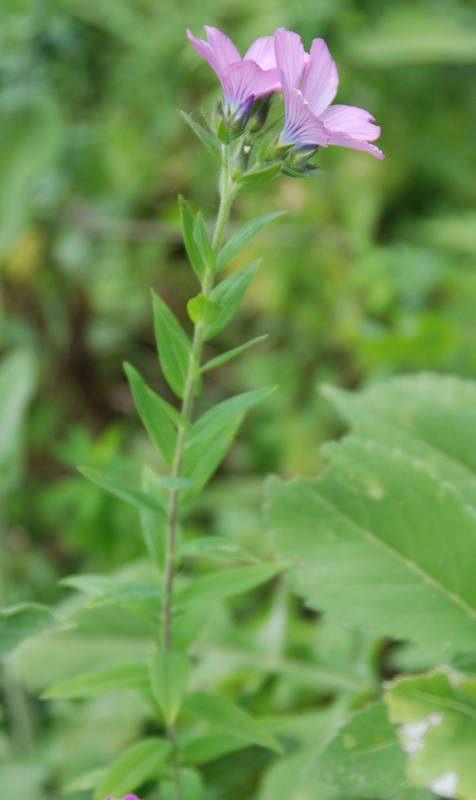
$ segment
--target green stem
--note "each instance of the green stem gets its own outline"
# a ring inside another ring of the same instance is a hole
[[[169,504],[164,588],[165,592],[163,627],[163,648],[165,652],[171,650],[172,596],[173,589],[176,534],[180,501],[179,490],[170,491]],[[220,179],[220,203],[212,243],[215,254],[220,248],[229,211],[237,188],[230,175],[228,146],[222,145],[223,164]],[[201,360],[204,332],[204,323],[200,322],[195,325],[181,412],[186,422],[191,422],[196,381]],[[180,478],[185,450],[187,427],[181,426],[178,430],[177,440],[171,473],[173,477]],[[170,724],[167,728],[167,735],[174,748],[172,758],[172,769],[175,788],[176,800],[183,800],[183,793],[181,788],[176,747],[175,727]],[[203,279],[202,292],[205,297],[209,298],[213,288],[215,272],[208,266]]]

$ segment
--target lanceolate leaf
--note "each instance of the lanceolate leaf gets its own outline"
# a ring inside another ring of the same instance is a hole
[[[173,724],[179,711],[188,686],[191,666],[189,658],[184,652],[170,651],[155,653],[150,660],[150,682],[157,701],[162,711],[167,724]]]
[[[0,610],[0,657],[3,657],[13,650],[24,640],[30,637],[62,627],[62,623],[57,620],[46,606],[32,603],[25,603]]]
[[[221,461],[231,444],[246,411],[269,396],[275,387],[266,389],[250,391],[229,399],[208,411],[193,425],[188,435],[182,473],[183,477],[192,479],[195,483],[192,488],[183,490],[183,498],[187,499],[198,492],[207,481]]]
[[[194,237],[203,262],[208,270],[214,270],[215,268],[216,258],[215,253],[211,245],[201,212],[198,212],[194,226]]]
[[[445,797],[454,797],[460,800],[474,800],[476,793],[476,761],[474,757],[474,743],[476,739],[476,680],[454,672],[448,668],[441,668],[427,674],[406,676],[393,680],[385,694],[385,699],[391,720],[399,725],[398,734],[401,744],[407,755],[407,775],[415,785],[429,789],[435,794]]]
[[[232,540],[224,537],[214,536],[210,537],[201,537],[181,547],[176,554],[179,556],[199,556],[211,558],[230,559],[234,559],[258,563],[260,561],[248,551],[241,547]]]
[[[193,602],[206,602],[239,594],[246,592],[273,578],[286,568],[287,564],[261,564],[224,570],[197,578],[193,583],[183,589],[174,596],[176,605],[186,605]]]
[[[164,407],[166,403],[150,389],[137,371],[130,365],[126,363],[124,367],[129,380],[138,412],[152,440],[169,464],[173,462],[176,440],[176,432]]]
[[[214,137],[188,114],[182,111],[179,113],[182,117],[192,129],[197,136],[217,160],[221,162],[221,150],[220,145]]]
[[[153,293],[154,318],[155,330],[161,366],[165,376],[173,390],[179,397],[183,398],[191,348],[190,342],[173,313],[157,294]]]
[[[194,234],[194,220],[188,205],[182,196],[179,195],[180,210],[181,218],[182,232],[185,246],[189,260],[200,282],[203,281],[205,273],[205,264],[201,253],[196,241]]]
[[[234,273],[217,285],[211,294],[211,299],[220,306],[222,310],[220,315],[213,321],[206,325],[204,335],[205,341],[213,338],[227,323],[232,317],[243,297],[255,273],[262,260],[258,260],[248,266]]]
[[[274,212],[259,217],[251,221],[245,225],[236,233],[231,237],[227,243],[223,246],[218,255],[216,268],[219,270],[228,264],[248,243],[263,226],[282,215],[284,212]]]
[[[140,515],[143,534],[147,549],[152,559],[160,571],[164,572],[167,529],[167,517],[165,513],[165,505],[167,501],[166,494],[162,482],[157,474],[149,468],[145,466],[142,477],[142,490],[148,495],[155,499],[160,505],[164,507],[164,515],[160,516],[153,511],[146,509],[141,509]]]
[[[134,689],[141,689],[149,685],[149,679],[147,667],[141,664],[123,664],[108,669],[96,671],[77,677],[53,687],[42,695],[43,699],[68,698],[72,699],[90,697],[106,693]]]
[[[237,185],[252,185],[265,182],[276,176],[280,172],[283,165],[282,162],[278,162],[269,166],[251,170],[237,178]]]
[[[170,755],[171,747],[170,743],[157,737],[150,737],[134,744],[126,750],[120,757],[106,772],[99,784],[94,796],[96,800],[104,800],[106,796],[119,797],[133,791],[150,778],[157,778],[157,772]]]
[[[244,740],[251,744],[258,744],[281,753],[281,749],[275,737],[270,734],[262,724],[241,708],[222,697],[203,693],[188,694],[184,704],[184,709],[198,718],[206,720],[236,737]]]
[[[86,477],[114,495],[127,502],[143,510],[152,511],[164,519],[166,516],[162,505],[153,497],[140,490],[113,477],[106,475],[95,469],[87,467],[78,467],[79,471]]]
[[[451,487],[441,482],[422,464],[397,451],[390,451],[375,443],[349,439],[328,449],[333,462],[321,480],[302,480],[286,485],[273,478],[268,487],[269,515],[279,556],[291,560],[295,566],[293,580],[296,590],[314,608],[325,610],[346,623],[401,639],[411,638],[460,650],[475,650],[476,643],[476,517]]]
[[[266,339],[268,335],[264,335],[255,338],[244,344],[222,354],[208,361],[205,365],[201,367],[200,372],[203,373],[222,365],[235,357],[239,355],[253,345]]]

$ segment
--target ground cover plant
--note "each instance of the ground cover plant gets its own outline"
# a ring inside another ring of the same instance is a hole
[[[19,61],[5,61],[5,152],[19,152],[5,192],[22,207],[22,215],[4,213],[6,354],[0,365],[1,440],[0,467],[4,530],[0,631],[4,716],[0,750],[0,786],[9,796],[194,800],[229,797],[283,800],[475,797],[474,757],[475,615],[474,567],[475,503],[471,322],[473,263],[455,281],[451,252],[472,253],[461,220],[454,239],[435,236],[434,250],[417,242],[372,243],[375,202],[383,190],[377,170],[387,167],[376,141],[380,132],[369,112],[349,104],[359,96],[340,87],[336,104],[337,69],[321,36],[310,36],[307,56],[299,36],[281,27],[240,51],[215,27],[206,28],[206,42],[188,31],[189,42],[216,72],[223,94],[202,113],[190,95],[180,122],[205,150],[189,166],[206,190],[184,191],[166,203],[180,214],[181,231],[140,211],[137,162],[109,188],[91,151],[101,146],[73,113],[67,163],[73,164],[67,219],[56,216],[67,200],[52,147],[60,137],[55,103],[62,97],[54,42],[75,42],[71,64],[81,71],[77,45],[93,32],[91,54],[121,40],[117,64],[130,68],[123,49],[141,45],[154,15],[118,2],[113,37],[88,5],[34,33],[32,50],[44,65],[42,90],[15,96],[12,85],[32,78]],[[325,217],[341,169],[338,210],[352,237],[343,248],[354,271],[349,290],[335,287],[343,262],[337,244],[319,242],[320,261],[330,257],[329,271],[302,269],[313,247],[296,239],[284,213],[307,219],[300,197],[312,197]],[[392,32],[427,17],[409,10],[380,21],[382,49],[367,47],[365,58],[395,65],[412,58],[412,46],[399,33],[392,52]],[[453,28],[453,51],[444,16],[423,59],[472,62],[471,27],[462,12]],[[27,320],[32,299],[18,289],[45,256],[57,266],[39,280],[39,327]],[[16,183],[28,144],[29,119],[44,126],[45,146]],[[99,95],[74,99],[72,107],[91,110],[102,99],[94,75],[115,76],[113,47],[108,67],[85,64]],[[129,151],[140,95],[139,86],[111,155]],[[163,280],[151,275],[156,259],[165,255],[164,240],[181,266]],[[98,392],[125,357],[127,382],[112,383],[115,392]],[[212,226],[212,170],[220,174],[217,222]],[[102,378],[96,381],[87,358],[90,347],[100,355]],[[102,131],[108,138],[124,111],[119,101]],[[147,280],[154,283],[152,318],[145,301]],[[14,41],[22,15],[11,12],[10,37]],[[138,209],[135,221],[113,220],[127,208]],[[73,420],[81,408],[90,414],[88,428]],[[84,265],[93,256],[104,272],[93,275]],[[129,255],[115,245],[129,238],[136,243]],[[361,296],[362,327],[355,327],[356,299]],[[295,331],[287,320],[292,305],[299,309]],[[187,165],[192,138],[175,162]],[[148,324],[156,338],[135,339]],[[472,192],[460,173],[460,198]],[[260,236],[269,256],[260,267]],[[296,283],[285,278],[287,258]],[[93,296],[106,305],[91,312]],[[61,396],[61,410],[46,399]],[[68,347],[61,336],[72,324]],[[127,275],[143,263],[141,277]],[[70,472],[80,462],[83,478]],[[48,458],[39,455],[48,438]]]

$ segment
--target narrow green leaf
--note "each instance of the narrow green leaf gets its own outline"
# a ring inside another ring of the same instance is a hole
[[[0,609],[0,657],[4,657],[18,646],[25,639],[63,627],[62,623],[55,618],[48,607],[33,603],[24,603],[11,607]]]
[[[246,747],[247,743],[242,739],[221,730],[218,730],[203,734],[195,739],[187,741],[184,745],[182,752],[182,756],[185,763],[196,765],[204,764],[219,758],[224,755],[240,750]]]
[[[116,579],[107,576],[91,574],[83,574],[79,575],[74,575],[63,578],[59,581],[59,585],[75,589],[91,597],[101,596],[116,585]]]
[[[265,168],[253,169],[237,178],[236,183],[239,185],[252,185],[265,182],[273,178],[280,172],[283,165],[282,162],[278,162]]]
[[[180,212],[181,218],[182,233],[187,254],[190,262],[200,282],[203,281],[205,273],[205,264],[195,238],[194,233],[194,219],[187,203],[183,197],[179,195]]]
[[[95,596],[88,604],[89,607],[96,607],[109,605],[140,604],[144,601],[156,601],[151,603],[150,607],[155,609],[160,607],[160,600],[164,597],[164,592],[152,584],[139,581],[127,581],[125,582],[118,582],[108,590],[99,595]]]
[[[148,509],[141,509],[140,514],[142,530],[147,549],[153,561],[156,565],[160,572],[164,572],[165,564],[166,540],[167,532],[167,515],[160,516]],[[161,505],[165,505],[167,499],[161,482],[158,475],[148,467],[144,467],[142,478],[142,490],[148,495],[153,497]]]
[[[175,604],[180,605],[185,605],[192,602],[208,602],[212,600],[220,599],[243,593],[251,590],[275,577],[286,568],[286,564],[280,563],[278,564],[261,564],[224,570],[197,578],[193,583],[178,592],[175,596]]]
[[[244,344],[222,354],[208,361],[205,365],[201,367],[200,372],[203,373],[220,366],[239,355],[253,345],[265,340],[269,336],[266,334],[253,339]]]
[[[187,768],[181,768],[179,772],[182,795],[182,800],[202,800],[204,789],[204,785],[202,776],[198,771]],[[160,784],[160,796],[161,800],[176,800],[177,796],[176,792],[175,783],[171,780],[163,780]]]
[[[259,559],[230,539],[224,537],[214,536],[209,537],[201,537],[181,547],[177,552],[177,556],[192,556],[212,558],[241,560],[250,562],[259,563]]]
[[[270,749],[280,753],[281,749],[279,744],[275,737],[270,734],[263,725],[240,707],[220,696],[201,693],[194,693],[187,695],[184,704],[184,710],[197,717],[218,726],[226,732],[251,744],[256,744]]]
[[[184,652],[174,651],[156,653],[151,657],[149,667],[150,682],[157,701],[161,709],[167,724],[173,724],[180,710],[182,702],[187,690],[191,667],[190,660]]]
[[[196,243],[201,255],[202,260],[208,270],[215,270],[216,256],[210,242],[203,218],[202,214],[199,210],[194,226],[194,236]]]
[[[264,225],[281,216],[287,212],[274,212],[256,218],[243,226],[238,232],[233,235],[221,249],[218,255],[216,269],[219,270],[226,266],[246,245]]]
[[[168,464],[173,462],[176,440],[176,433],[169,416],[164,408],[165,402],[149,388],[139,373],[130,365],[125,362],[124,367],[131,387],[138,412],[152,440],[161,453]]]
[[[179,397],[183,398],[188,370],[191,346],[189,340],[172,312],[159,296],[153,293],[154,320],[160,363],[165,376],[172,389]]]
[[[141,689],[149,685],[149,678],[146,666],[141,664],[122,664],[108,669],[96,671],[76,677],[53,687],[41,695],[43,699],[51,699],[62,698],[77,699],[100,695],[105,693],[135,689]]]
[[[99,784],[94,796],[95,800],[103,800],[108,796],[119,797],[133,791],[150,778],[157,778],[157,772],[170,755],[171,749],[170,743],[157,737],[150,737],[138,742],[126,749],[120,757],[106,772]]]
[[[187,310],[192,321],[196,324],[203,323],[206,325],[210,325],[218,319],[222,312],[222,308],[219,304],[208,298],[201,292],[199,295],[191,299],[187,304]]]
[[[143,510],[152,511],[161,517],[165,519],[165,514],[162,506],[156,499],[142,491],[113,477],[107,476],[95,469],[87,467],[78,467],[79,471],[90,480],[121,499]]]
[[[203,487],[217,467],[230,446],[243,418],[244,413],[266,398],[274,391],[275,387],[247,392],[227,400],[205,413],[192,427],[189,433],[186,445],[182,473],[183,477],[192,479],[195,483],[193,487],[188,490],[184,490],[183,499],[188,499],[195,494]]]
[[[221,117],[216,133],[217,133],[217,137],[220,142],[224,144],[229,144],[230,139],[224,118],[225,117]]]
[[[243,297],[253,277],[261,262],[261,258],[246,267],[232,274],[215,287],[211,294],[211,299],[221,307],[221,314],[213,321],[206,325],[203,339],[208,340],[214,337],[227,323],[232,317]]]
[[[194,132],[215,158],[221,163],[221,150],[220,145],[214,137],[188,114],[182,111],[178,112]]]
[[[161,484],[169,491],[174,491],[186,488],[193,486],[193,481],[189,479],[185,478],[181,478],[170,476],[157,476],[157,481]]]

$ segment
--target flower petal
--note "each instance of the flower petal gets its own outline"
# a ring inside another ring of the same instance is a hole
[[[292,88],[297,89],[300,87],[304,65],[305,53],[300,35],[282,28],[276,30],[274,37],[276,62],[282,87],[286,98]]]
[[[229,38],[216,27],[204,26],[207,33],[208,42],[215,55],[221,69],[224,70],[229,64],[241,61],[241,57],[239,51]]]
[[[295,88],[291,88],[286,99],[286,109],[285,124],[281,136],[281,140],[283,144],[293,144],[298,146],[309,145],[319,145],[326,146],[329,140],[330,134],[323,122],[316,117],[310,109],[309,105],[302,95],[301,91]]]
[[[385,156],[380,149],[369,143],[380,137],[380,127],[373,124],[374,119],[370,113],[361,108],[336,104],[326,109],[321,116],[322,120],[331,133],[329,144],[340,145],[369,152],[382,160]]]
[[[302,92],[312,111],[315,115],[321,117],[322,113],[329,105],[336,95],[338,86],[338,74],[336,65],[331,56],[324,39],[313,39],[309,58],[306,68],[302,88]]]
[[[276,90],[279,86],[278,69],[262,70],[254,60],[246,60],[231,64],[227,67],[223,74],[222,81],[224,92],[226,102],[236,109],[252,96],[255,98],[270,91]]]
[[[265,36],[257,39],[250,47],[244,56],[244,60],[254,60],[263,70],[276,69],[276,61],[274,43],[274,36]]]
[[[187,36],[193,46],[202,57],[208,62],[221,81],[223,69],[215,53],[209,44],[204,40],[195,38],[189,29],[187,29]]]

